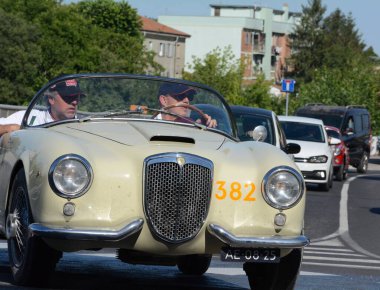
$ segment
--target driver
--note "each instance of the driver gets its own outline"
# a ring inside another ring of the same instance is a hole
[[[48,110],[32,110],[29,116],[28,124],[35,126],[51,122],[75,118],[80,97],[84,94],[80,91],[79,85],[75,79],[63,81],[58,83],[49,88],[46,95]],[[22,110],[14,113],[6,118],[0,118],[0,136],[6,133],[19,130],[26,110]]]
[[[160,88],[158,96],[161,109],[174,114],[178,115],[179,117],[173,115],[167,114],[160,114],[156,117],[158,119],[188,123],[190,122],[190,114],[191,110],[187,107],[193,99],[197,92],[195,89],[184,84],[174,83],[163,83]],[[206,122],[207,127],[215,128],[217,125],[217,121],[213,119],[209,115],[205,114]],[[201,120],[199,119],[195,121],[200,124]]]

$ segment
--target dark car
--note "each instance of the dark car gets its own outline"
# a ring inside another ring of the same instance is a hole
[[[349,151],[343,140],[342,136],[339,129],[335,127],[331,126],[325,126],[326,132],[329,138],[335,138],[341,140],[341,143],[336,145],[332,144],[330,145],[333,151],[333,161],[334,175],[336,179],[336,180],[341,181],[346,179],[347,177],[348,170],[349,166]]]
[[[273,145],[279,148],[289,154],[295,154],[299,152],[300,148],[298,144],[290,143],[287,142],[286,138],[277,116],[273,111],[265,109],[243,106],[231,106],[231,110],[235,120],[238,132],[238,136],[241,141],[253,141],[251,132],[258,126],[264,126],[267,132],[266,138],[262,141]]]
[[[358,173],[364,173],[367,171],[369,158],[370,155],[371,133],[370,114],[366,108],[362,106],[330,106],[319,104],[307,104],[306,106],[299,108],[294,115],[322,119],[325,125],[339,128],[344,142],[349,149],[350,165],[356,168]]]

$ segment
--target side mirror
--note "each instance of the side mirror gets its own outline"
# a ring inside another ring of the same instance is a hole
[[[260,126],[256,126],[253,131],[249,131],[248,134],[249,136],[253,138],[253,140],[258,141],[264,141],[267,137],[267,130],[265,126],[259,125]]]
[[[302,147],[298,144],[294,143],[287,143],[286,147],[285,148],[285,152],[288,154],[296,154],[300,152],[301,148]]]
[[[341,140],[337,138],[332,137],[330,138],[329,139],[329,145],[337,145],[341,143]]]

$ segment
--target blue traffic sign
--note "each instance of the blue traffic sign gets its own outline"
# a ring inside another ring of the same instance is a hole
[[[285,92],[294,92],[295,80],[291,79],[283,79],[282,82],[282,91]]]

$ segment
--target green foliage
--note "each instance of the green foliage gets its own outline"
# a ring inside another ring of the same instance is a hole
[[[40,36],[38,29],[34,26],[28,25],[30,24],[19,16],[7,13],[0,8],[0,103],[5,103],[19,105],[24,105],[27,101],[27,96],[34,94],[35,84],[41,85],[41,77],[39,73],[40,64],[42,60],[42,53],[38,43]]]
[[[380,118],[379,109],[380,100],[379,89],[379,75],[375,73],[371,67],[362,65],[354,69],[345,71],[338,69],[332,69],[324,67],[315,74],[315,78],[310,82],[302,86],[297,106],[301,106],[307,103],[322,103],[328,105],[338,105],[342,106],[353,105],[363,105],[367,107],[371,114],[374,131],[378,131]]]
[[[189,80],[206,84],[210,86],[219,92],[231,103],[237,103],[240,98],[241,92],[241,87],[243,72],[243,66],[240,61],[235,59],[230,46],[223,49],[217,48],[212,51],[213,52],[208,53],[204,59],[193,57],[193,64],[188,67],[191,72],[183,72],[183,78]]]
[[[296,27],[294,33],[290,35],[290,44],[295,53],[292,55],[291,62],[294,67],[293,75],[299,79],[304,79],[309,82],[312,79],[314,70],[323,65],[323,57],[322,57],[324,46],[323,16],[326,10],[326,7],[322,5],[321,0],[308,0],[308,6],[302,6],[302,15],[300,23]]]
[[[132,8],[129,4],[124,1],[116,2],[112,0],[87,0],[78,3],[78,8],[79,12],[85,16],[90,18],[92,23],[96,25],[105,29],[114,31],[114,32],[126,34],[130,36],[142,36],[140,31],[141,25],[140,20],[136,10]]]
[[[294,33],[291,37],[291,44],[295,52],[290,58],[295,70],[288,75],[297,79],[299,98],[291,98],[290,107],[290,113],[298,107],[307,103],[317,103],[343,105],[366,105],[371,113],[374,131],[380,130],[379,101],[380,84],[378,74],[375,70],[376,55],[371,47],[367,48],[355,26],[355,22],[350,13],[347,17],[338,8],[325,18],[323,16],[326,10],[321,0],[309,0],[308,6],[303,6],[303,14],[299,25],[297,25]]]
[[[261,74],[257,78],[256,82],[244,88],[240,98],[238,100],[239,105],[254,107],[258,107],[267,109],[271,109],[271,101],[272,97],[268,94],[271,84],[271,82],[265,80],[265,76]]]
[[[159,74],[163,68],[153,60],[154,54],[144,48],[142,36],[140,32],[140,19],[136,11],[123,1],[101,0],[87,1],[66,5],[57,0],[1,0],[0,5],[0,85],[0,102],[11,104],[26,104],[39,88],[50,79],[62,74],[89,72],[122,72],[143,74],[148,67],[154,73]]]

